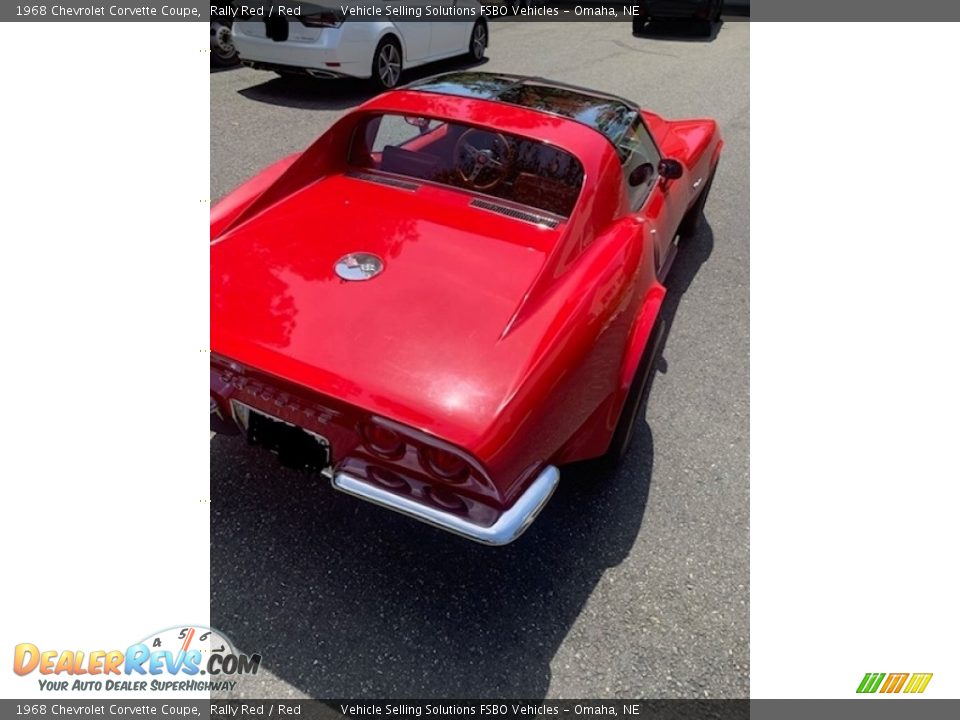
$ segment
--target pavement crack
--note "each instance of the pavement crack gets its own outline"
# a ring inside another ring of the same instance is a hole
[[[638,53],[663,57],[675,58],[679,58],[679,54],[645,49],[644,48],[635,46],[621,40],[614,40],[612,43],[632,53]],[[622,54],[623,53],[618,53],[614,56]]]

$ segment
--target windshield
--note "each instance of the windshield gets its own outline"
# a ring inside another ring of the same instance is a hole
[[[349,156],[352,165],[478,192],[564,217],[569,217],[577,200],[583,179],[583,168],[579,161],[567,152],[534,140],[492,130],[428,118],[386,114],[372,116],[363,122],[355,133]]]

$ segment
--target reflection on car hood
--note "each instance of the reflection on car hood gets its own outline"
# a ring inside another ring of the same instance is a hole
[[[539,227],[468,206],[472,195],[426,184],[414,191],[384,186],[341,175],[316,182],[219,238],[211,247],[211,349],[223,355],[363,407],[395,406],[397,417],[425,429],[441,420],[463,429],[465,439],[488,424],[524,371],[531,349],[512,336],[500,337],[563,230]],[[366,253],[382,259],[382,269],[368,280],[346,281],[336,274],[337,263],[351,253]]]

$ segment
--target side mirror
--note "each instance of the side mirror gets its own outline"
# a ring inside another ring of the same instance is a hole
[[[667,180],[672,180],[679,179],[683,174],[683,167],[680,162],[674,159],[665,158],[660,161],[658,168],[659,175]]]
[[[650,163],[644,163],[634,168],[628,176],[628,182],[631,187],[636,187],[645,184],[650,181],[655,173],[654,166]]]

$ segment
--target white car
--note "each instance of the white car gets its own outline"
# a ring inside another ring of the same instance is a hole
[[[466,55],[473,61],[482,61],[488,42],[489,30],[485,19],[438,22],[427,21],[373,22],[351,20],[346,22],[338,9],[322,8],[310,15],[239,20],[233,24],[233,42],[243,65],[287,75],[305,74],[318,78],[370,78],[379,89],[393,88],[398,84],[403,70],[453,56]],[[449,0],[452,7],[479,6],[478,0]]]

